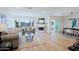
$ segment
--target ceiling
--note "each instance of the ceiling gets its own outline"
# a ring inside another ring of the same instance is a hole
[[[9,15],[13,15],[24,16],[63,16],[72,15],[70,14],[74,15],[78,15],[79,13],[79,8],[77,7],[0,7],[0,13]]]

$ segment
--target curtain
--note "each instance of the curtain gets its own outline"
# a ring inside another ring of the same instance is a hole
[[[73,19],[72,24],[72,28],[76,27],[77,25],[77,20],[75,19]]]
[[[60,24],[61,26],[60,20],[55,20],[55,31],[60,31],[60,26],[61,28]]]

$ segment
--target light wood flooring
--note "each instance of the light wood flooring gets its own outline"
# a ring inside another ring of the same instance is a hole
[[[19,46],[20,47],[16,50],[19,51],[69,51],[68,48],[68,46],[72,45],[75,41],[75,39],[72,39],[63,35],[59,33],[51,33],[51,34],[43,32],[36,32],[35,36],[34,34],[33,42],[26,42],[26,39],[21,38]]]

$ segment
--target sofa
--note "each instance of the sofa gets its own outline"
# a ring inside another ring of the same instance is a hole
[[[17,49],[19,45],[19,35],[14,33],[10,33],[2,32],[0,36],[0,44],[1,48],[0,46],[1,49],[5,47],[3,46],[9,46],[13,51],[13,49]],[[1,45],[2,45],[2,46],[1,47]],[[7,49],[7,48],[6,47],[6,49]]]

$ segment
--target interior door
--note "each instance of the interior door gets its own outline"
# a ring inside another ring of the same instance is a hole
[[[55,30],[55,20],[52,20],[51,23],[51,29],[53,33]]]

